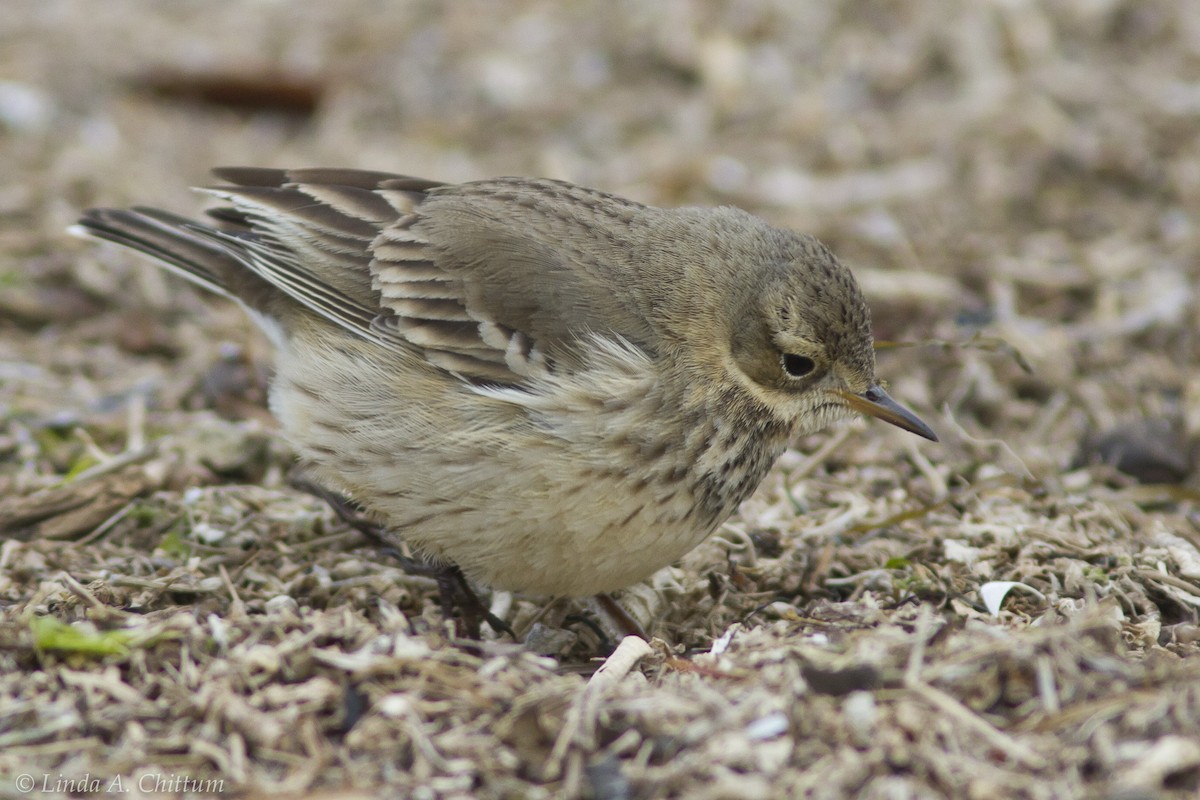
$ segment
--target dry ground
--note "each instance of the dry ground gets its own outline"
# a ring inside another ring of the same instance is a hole
[[[333,2],[5,0],[0,30],[0,599],[0,797],[62,796],[82,787],[105,793],[226,796],[716,798],[1185,798],[1200,792],[1200,536],[1194,435],[1200,427],[1200,17],[1190,0],[748,2]],[[216,164],[365,166],[451,180],[520,173],[569,178],[654,203],[733,203],[822,238],[858,272],[873,305],[880,339],[917,344],[879,353],[892,392],[926,416],[944,437],[939,446],[866,422],[799,443],[722,533],[628,598],[662,640],[627,673],[587,679],[611,646],[591,628],[589,612],[518,597],[492,600],[529,642],[456,643],[446,635],[430,580],[412,577],[287,480],[292,466],[262,402],[270,352],[236,309],[208,300],[124,252],[69,240],[63,229],[88,205],[147,203],[189,212],[201,204],[187,189]]]

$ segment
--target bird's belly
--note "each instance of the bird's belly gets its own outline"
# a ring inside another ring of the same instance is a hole
[[[609,362],[535,385],[535,391],[473,389],[443,371],[381,355],[377,346],[338,337],[332,346],[282,354],[271,403],[293,445],[325,484],[342,490],[373,512],[399,537],[426,555],[453,561],[471,578],[491,587],[536,594],[582,596],[615,590],[644,579],[695,547],[753,491],[784,444],[783,434],[692,411],[669,393],[641,356],[617,350]]]
[[[350,344],[332,355],[317,350],[281,357],[271,402],[292,445],[324,484],[343,490],[379,517],[390,531],[421,552],[456,563],[469,577],[491,587],[537,594],[582,596],[618,589],[648,577],[692,549],[720,522],[709,509],[697,507],[687,432],[653,417],[662,410],[628,403],[613,411],[568,407],[535,413],[501,399],[480,396],[444,375],[418,370],[401,370],[379,363],[370,349]]]
[[[600,467],[593,457],[579,459],[571,448],[548,443],[506,449],[502,453],[464,452],[454,436],[440,446],[430,443],[420,449],[391,448],[390,468],[361,469],[361,447],[356,463],[329,454],[343,451],[335,444],[317,449],[297,443],[324,481],[341,488],[385,521],[390,531],[422,553],[456,563],[470,578],[490,587],[534,594],[584,596],[615,590],[644,579],[694,548],[714,526],[700,513],[684,478],[669,482],[659,475],[641,475],[625,466]]]
[[[414,546],[457,563],[469,576],[490,587],[535,594],[581,596],[616,590],[645,579],[695,547],[710,531],[694,513],[695,507],[687,490],[636,484],[623,474],[600,474],[560,458],[552,464],[526,464],[522,487],[502,478],[478,485],[458,502],[437,497],[442,513],[404,525],[413,510],[408,506],[388,508],[387,516],[400,522],[399,533]]]

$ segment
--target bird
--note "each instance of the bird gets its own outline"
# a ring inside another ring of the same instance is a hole
[[[201,189],[220,202],[203,222],[151,207],[89,209],[74,231],[134,249],[198,285],[238,302],[263,329],[277,353],[268,403],[291,447],[320,483],[346,496],[426,560],[456,566],[471,582],[494,590],[553,597],[603,596],[646,579],[693,549],[728,519],[756,488],[788,444],[858,412],[937,442],[933,429],[889,396],[877,376],[870,312],[853,274],[815,237],[775,227],[745,211],[728,206],[660,208],[559,180],[513,176],[451,184],[385,172],[336,168],[225,167],[213,171],[221,183]]]

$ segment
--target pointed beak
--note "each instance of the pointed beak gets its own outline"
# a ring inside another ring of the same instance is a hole
[[[902,406],[890,397],[878,384],[859,395],[845,391],[837,391],[850,408],[860,413],[871,416],[937,443],[938,437],[930,427],[912,412]]]

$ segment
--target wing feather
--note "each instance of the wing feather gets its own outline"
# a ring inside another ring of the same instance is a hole
[[[230,204],[210,212],[218,227],[188,224],[189,235],[218,244],[247,268],[303,306],[350,331],[385,346],[423,354],[429,363],[473,382],[519,385],[561,362],[572,363],[592,334],[616,333],[636,342],[646,322],[627,308],[609,287],[608,264],[613,254],[586,250],[595,245],[584,235],[588,213],[628,214],[632,204],[564,183],[508,178],[451,186],[408,176],[344,169],[221,168],[213,172],[228,183],[203,189]],[[622,244],[599,239],[599,246],[620,249]]]

